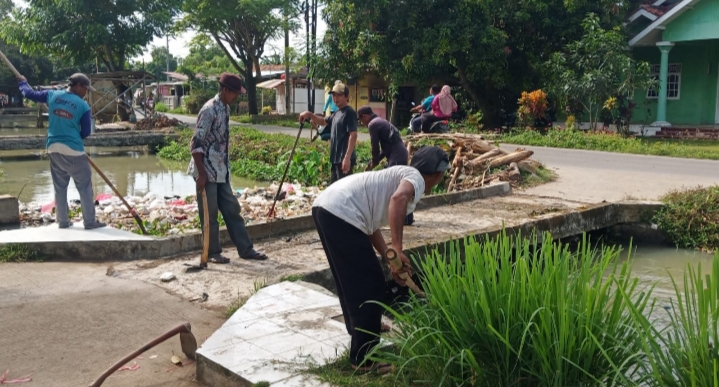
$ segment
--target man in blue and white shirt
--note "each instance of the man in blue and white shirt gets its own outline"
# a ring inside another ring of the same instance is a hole
[[[192,156],[188,169],[188,174],[192,175],[196,182],[198,205],[201,220],[205,217],[202,199],[202,190],[206,192],[209,215],[210,231],[209,261],[215,263],[229,263],[229,259],[222,256],[219,234],[218,211],[223,215],[230,237],[237,249],[239,256],[244,259],[267,260],[267,255],[254,250],[252,242],[247,232],[239,203],[233,192],[230,182],[229,152],[229,129],[230,105],[235,102],[243,88],[241,78],[234,74],[224,73],[219,80],[220,90],[214,98],[206,102],[199,112],[195,131],[190,143],[190,149]]]
[[[68,213],[67,189],[71,177],[80,195],[83,220],[85,229],[105,228],[106,224],[96,220],[94,195],[92,185],[92,172],[82,140],[91,134],[91,114],[89,105],[83,99],[88,91],[95,91],[88,77],[81,73],[76,73],[69,78],[69,88],[65,90],[55,90],[37,91],[32,89],[27,82],[26,78],[22,76],[18,78],[19,88],[24,97],[35,102],[48,104],[49,120],[49,128],[46,146],[50,161],[51,171],[55,194],[56,219],[60,228],[66,228],[72,226]]]

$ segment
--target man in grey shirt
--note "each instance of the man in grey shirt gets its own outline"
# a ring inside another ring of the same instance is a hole
[[[332,99],[339,109],[327,118],[319,116],[308,111],[303,112],[299,118],[301,123],[308,120],[315,124],[320,126],[329,125],[331,129],[330,149],[331,175],[331,183],[350,175],[356,163],[356,158],[355,149],[357,138],[357,115],[354,109],[348,105],[349,93],[349,88],[342,83],[336,83],[331,91]]]

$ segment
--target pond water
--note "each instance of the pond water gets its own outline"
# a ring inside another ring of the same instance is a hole
[[[86,149],[97,165],[123,195],[130,196],[143,196],[149,192],[162,196],[181,196],[195,195],[194,179],[186,174],[187,163],[165,161],[141,148],[131,149],[87,147]],[[22,150],[20,151],[0,151],[0,168],[4,173],[0,180],[0,194],[9,194],[15,196],[22,192],[19,197],[20,201],[26,203],[31,202],[48,203],[55,199],[48,158],[42,156],[43,150]],[[234,176],[232,180],[233,189],[268,185],[268,183],[259,182]],[[113,192],[97,173],[93,171],[93,182],[94,194]],[[79,199],[79,195],[72,181],[68,190],[68,200]]]
[[[701,266],[703,276],[711,273],[713,254],[692,250],[675,248],[664,245],[644,243],[634,247],[632,274],[639,280],[640,286],[647,286],[656,285],[653,292],[653,297],[658,299],[651,317],[655,318],[658,326],[666,326],[671,322],[667,309],[671,308],[672,300],[676,307],[676,294],[672,278],[682,295],[684,292],[684,274],[689,264],[696,270]],[[626,260],[626,250],[622,255]]]
[[[23,126],[17,126],[11,123],[4,123],[0,122],[0,138],[7,136],[32,135],[47,135],[47,123],[45,124],[46,128],[39,128]],[[34,117],[33,119],[33,125],[34,123]]]

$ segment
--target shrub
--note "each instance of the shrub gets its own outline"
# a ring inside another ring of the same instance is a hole
[[[547,94],[541,90],[536,90],[529,93],[527,92],[523,92],[518,102],[519,104],[518,115],[521,122],[525,125],[532,126],[536,120],[544,118],[547,108]]]
[[[706,250],[719,250],[719,186],[703,188],[697,188],[681,191],[673,191],[661,198],[665,205],[654,215],[654,220],[661,229],[668,233],[672,240],[678,247],[695,248]]]
[[[158,102],[155,106],[154,108],[156,112],[169,112],[169,108],[162,102]]]
[[[185,110],[181,107],[177,107],[169,111],[170,113],[177,114],[184,114],[185,112]]]
[[[262,109],[262,114],[265,115],[269,115],[272,111],[272,110],[271,106],[264,106]]]
[[[197,89],[193,89],[191,94],[185,98],[185,108],[189,114],[198,114],[200,110],[208,100],[213,99],[216,93],[207,90]]]
[[[505,235],[481,243],[471,238],[464,240],[464,263],[458,242],[447,243],[444,257],[437,251],[432,252],[421,265],[426,300],[412,298],[404,312],[389,309],[395,317],[396,336],[386,338],[395,345],[392,351],[375,348],[372,360],[391,362],[399,371],[399,379],[408,374],[428,386],[623,386],[638,378],[642,367],[640,334],[631,317],[631,309],[641,314],[647,311],[648,297],[637,289],[637,279],[631,279],[631,260],[619,263],[620,250],[610,247],[591,249],[586,237],[573,252],[547,235],[540,246],[535,245],[536,238],[510,238]]]

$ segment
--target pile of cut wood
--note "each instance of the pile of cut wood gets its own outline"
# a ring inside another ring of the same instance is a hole
[[[157,114],[155,117],[147,118],[141,120],[136,123],[134,130],[154,130],[158,129],[174,127],[183,125],[183,123],[175,118],[169,118],[168,116],[161,114]]]
[[[520,148],[511,153],[499,148],[479,135],[456,133],[449,134],[422,134],[407,136],[405,140],[411,158],[414,152],[423,145],[434,144],[444,149],[449,155],[451,166],[447,188],[447,192],[458,191],[479,187],[498,181],[507,181],[514,186],[518,186],[522,180],[521,170],[536,176],[542,164],[529,158],[533,155],[533,151]]]

